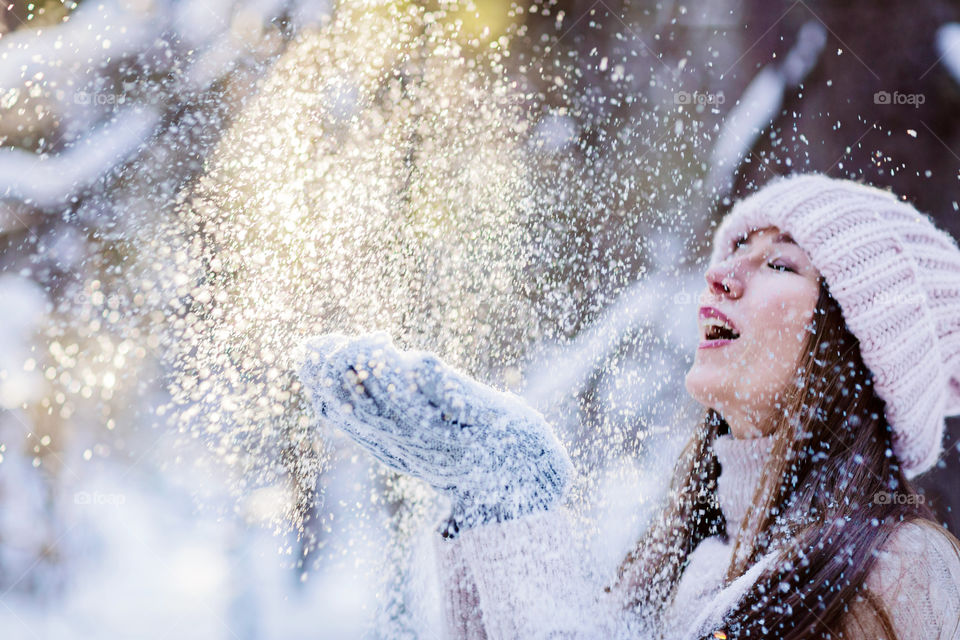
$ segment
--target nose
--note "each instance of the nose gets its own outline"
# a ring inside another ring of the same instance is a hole
[[[740,261],[733,262],[725,260],[707,269],[705,277],[710,293],[720,297],[739,298],[743,292],[743,281],[738,268]]]

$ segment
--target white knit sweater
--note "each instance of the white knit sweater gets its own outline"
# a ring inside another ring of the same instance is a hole
[[[596,575],[581,545],[576,544],[571,516],[564,508],[557,508],[500,524],[491,524],[466,531],[452,541],[437,535],[435,543],[447,602],[446,614],[449,636],[456,638],[617,638],[662,637],[680,640],[696,638],[717,628],[724,613],[733,607],[775,556],[770,554],[751,566],[745,574],[724,587],[723,579],[733,548],[719,536],[706,539],[692,553],[666,617],[667,629],[644,630],[642,620],[624,606],[616,592],[605,593],[603,587],[611,577]],[[960,640],[960,545],[935,524],[904,523],[898,526],[884,545],[866,581],[867,590],[883,603],[901,640]],[[741,440],[721,435],[714,444],[722,470],[718,483],[718,498],[726,520],[728,537],[732,541],[747,509],[771,444],[768,438]],[[846,639],[875,640],[885,636],[873,610],[863,598],[852,604],[838,632]]]

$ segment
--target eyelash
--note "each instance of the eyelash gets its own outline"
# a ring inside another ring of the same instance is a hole
[[[793,269],[785,265],[780,265],[772,263],[768,263],[768,267],[769,266],[775,269],[790,272],[795,272]]]
[[[793,273],[797,273],[795,270],[785,265],[780,265],[772,263],[768,263],[768,266],[776,270],[780,270]],[[741,238],[734,242],[734,251],[738,250],[742,246],[746,243],[745,239]]]

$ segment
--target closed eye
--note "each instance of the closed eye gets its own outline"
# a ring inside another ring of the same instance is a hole
[[[795,270],[787,266],[782,264],[773,263],[768,263],[768,266],[776,270],[786,271],[795,273]]]

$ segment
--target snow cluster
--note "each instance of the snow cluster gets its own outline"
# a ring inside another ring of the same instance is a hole
[[[805,24],[784,59],[758,69],[722,119],[716,68],[735,68],[742,50],[720,28],[737,20],[716,8],[690,12],[672,3],[644,15],[649,31],[600,9],[582,21],[538,3],[504,6],[498,25],[478,17],[487,3],[299,0],[105,0],[31,4],[27,23],[0,36],[0,230],[7,241],[0,259],[0,498],[0,624],[5,638],[198,637],[431,637],[442,621],[430,537],[450,505],[422,482],[387,470],[314,413],[296,375],[297,347],[308,335],[386,330],[401,347],[432,350],[457,369],[521,396],[551,422],[579,473],[568,505],[591,540],[599,571],[613,570],[649,519],[692,419],[679,391],[696,342],[696,315],[711,214],[729,195],[750,151],[821,58],[827,37],[819,21]],[[677,25],[719,25],[697,53],[672,44]],[[960,79],[958,24],[947,24],[937,34],[945,66]],[[594,40],[613,25],[612,45],[600,53]]]

